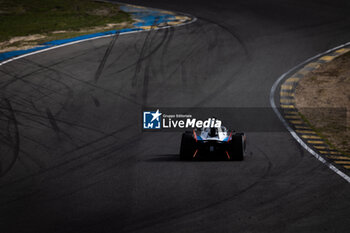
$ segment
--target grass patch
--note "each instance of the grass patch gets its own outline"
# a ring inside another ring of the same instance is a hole
[[[108,24],[116,24],[124,22],[131,23],[132,20],[129,14],[120,10],[118,5],[110,3],[101,2],[90,0],[4,0],[0,0],[0,42],[7,41],[14,37],[25,36],[36,34],[49,34],[56,31],[70,31],[70,35],[74,31],[81,31],[81,29],[86,29],[100,26],[104,26]],[[56,37],[67,38],[62,33],[56,35]],[[50,34],[51,37],[55,37],[56,34]]]

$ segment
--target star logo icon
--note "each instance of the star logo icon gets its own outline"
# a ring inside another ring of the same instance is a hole
[[[156,112],[151,114],[152,115],[152,119],[151,122],[153,122],[155,120],[159,121],[159,116],[163,115],[161,114],[163,113],[159,113],[159,109],[158,108]]]
[[[162,113],[161,113],[158,108],[157,111],[144,111],[143,114],[143,129],[161,129],[161,119]]]

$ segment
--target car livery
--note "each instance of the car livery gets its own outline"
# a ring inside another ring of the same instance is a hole
[[[182,136],[180,151],[180,160],[190,160],[204,158],[220,159],[223,158],[227,160],[243,160],[245,152],[246,144],[246,137],[244,133],[237,133],[237,132],[228,130],[226,127],[222,126],[218,127],[195,129],[192,131],[186,131]]]

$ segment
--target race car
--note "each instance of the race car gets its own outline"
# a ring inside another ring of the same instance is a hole
[[[245,152],[246,146],[246,135],[243,133],[237,133],[237,132],[228,130],[226,127],[222,126],[220,127],[216,127],[195,129],[192,131],[186,131],[182,136],[180,151],[180,160],[208,159],[243,160]]]

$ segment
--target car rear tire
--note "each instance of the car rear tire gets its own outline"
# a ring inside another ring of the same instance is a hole
[[[232,136],[231,146],[231,150],[230,150],[232,155],[231,160],[236,160],[240,161],[244,160],[245,146],[244,135],[238,134]]]
[[[182,136],[180,151],[180,160],[192,160],[193,158],[193,156],[196,150],[195,143],[196,143],[194,138],[193,138],[191,134],[187,133],[184,133]]]

